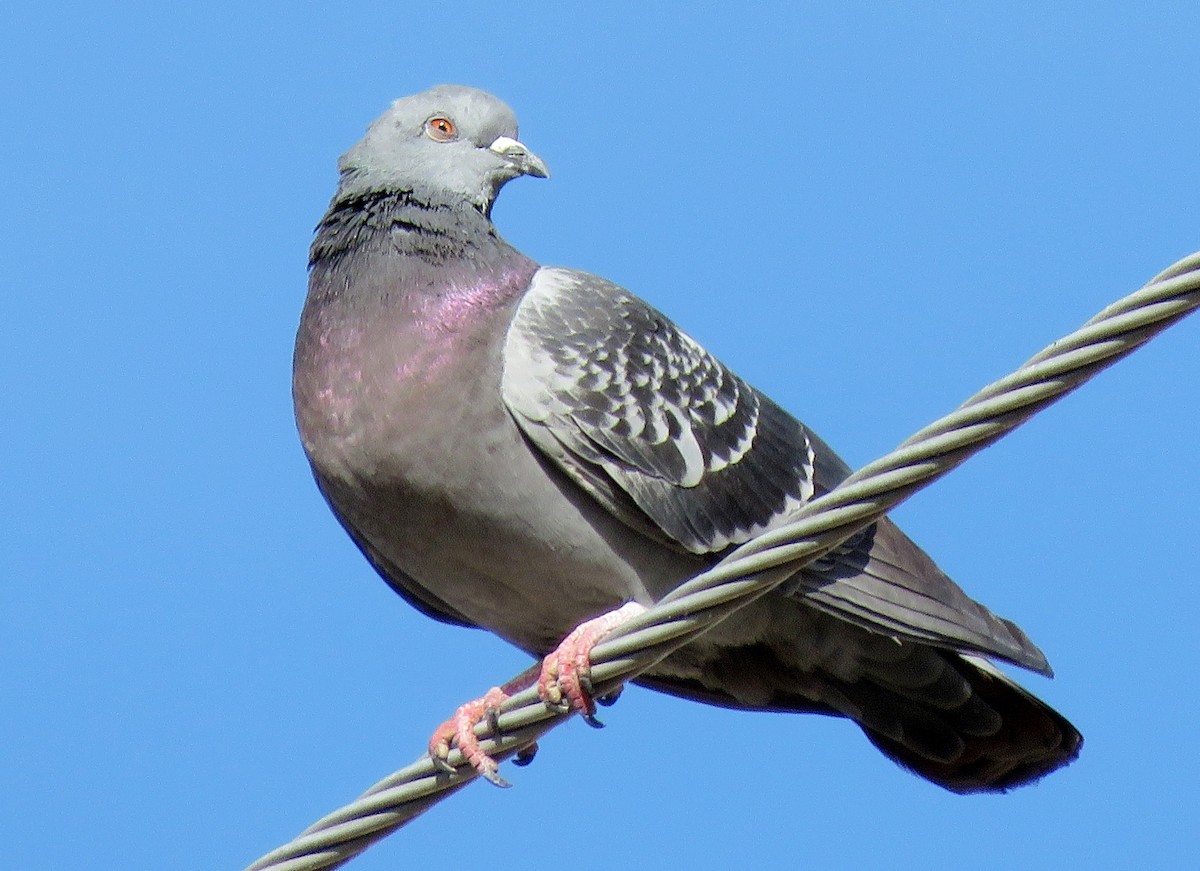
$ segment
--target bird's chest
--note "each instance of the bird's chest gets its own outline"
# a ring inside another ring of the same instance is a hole
[[[320,476],[374,488],[385,486],[395,492],[444,491],[464,477],[466,464],[496,448],[488,441],[512,426],[500,394],[502,324],[495,323],[494,316],[471,323],[447,325],[443,320],[395,321],[367,318],[340,322],[317,315],[303,325],[297,352],[294,393],[298,426],[307,454]]]

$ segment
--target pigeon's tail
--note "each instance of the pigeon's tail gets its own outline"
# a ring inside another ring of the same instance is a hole
[[[876,674],[871,681],[843,688],[853,712],[842,710],[858,722],[870,740],[890,758],[925,778],[955,793],[1000,792],[1033,782],[1076,759],[1082,744],[1082,736],[1066,719],[981,658],[923,648],[943,662],[946,668],[936,681],[915,687],[899,674]]]
[[[686,670],[697,642],[666,658],[653,674],[643,674],[636,682],[657,690],[708,703],[741,709],[832,714],[854,720],[881,751],[909,770],[955,793],[998,792],[1031,783],[1071,762],[1081,750],[1082,736],[1066,719],[980,657],[919,643],[905,642],[846,625],[840,628],[841,650],[855,649],[851,665],[801,668],[786,663],[787,654],[763,644],[702,650],[701,660],[706,663],[703,681],[669,674]]]
[[[902,766],[955,793],[1000,792],[1033,782],[1074,760],[1082,747],[1081,734],[1062,716],[979,656],[873,633],[821,615],[821,620],[808,626],[804,635],[814,642],[799,658],[789,645],[704,646],[703,637],[673,654],[636,682],[650,688],[707,703],[740,709],[831,714],[854,720],[881,751]],[[812,656],[829,637],[837,640],[837,654],[816,665]]]

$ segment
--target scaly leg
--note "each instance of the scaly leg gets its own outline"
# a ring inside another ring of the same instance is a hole
[[[560,707],[565,706],[580,713],[586,722],[595,727],[603,726],[595,717],[595,706],[590,677],[591,664],[590,657],[591,651],[598,642],[613,629],[645,611],[644,607],[634,601],[617,609],[585,622],[572,631],[555,650],[545,657],[538,683],[539,696],[549,705]]]
[[[501,687],[494,687],[483,696],[459,707],[453,716],[435,730],[428,744],[429,755],[436,766],[451,773],[454,769],[447,762],[452,742],[480,775],[496,786],[507,787],[511,785],[499,775],[497,761],[482,750],[473,728],[486,719],[495,731],[500,705],[512,695],[527,688],[536,681],[539,695],[546,704],[564,710],[576,710],[591,725],[597,727],[602,725],[595,717],[595,705],[590,678],[590,654],[595,645],[611,630],[645,611],[644,607],[636,603],[628,603],[622,607],[585,622],[572,631],[555,650],[545,657],[540,666],[535,665]],[[517,754],[516,764],[527,764],[536,752],[536,743]],[[597,701],[609,704],[617,697],[615,693]]]

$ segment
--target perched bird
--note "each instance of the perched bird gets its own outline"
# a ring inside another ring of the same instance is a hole
[[[421,612],[448,623],[486,628],[532,655],[548,655],[537,680],[543,697],[591,713],[586,654],[601,635],[760,532],[782,525],[803,503],[833,488],[850,473],[846,464],[814,433],[736,375],[656,310],[614,283],[583,272],[537,264],[502,240],[489,216],[501,186],[520,175],[547,177],[547,165],[518,141],[515,115],[501,100],[471,87],[441,86],[395,102],[340,160],[340,183],[311,247],[309,290],[297,336],[293,386],[298,427],[319,488],[349,535],[387,582]],[[884,518],[654,667],[637,682],[667,693],[732,708],[828,714],[853,719],[884,754],[932,782],[957,792],[1000,791],[1032,781],[1074,759],[1083,739],[1070,723],[984,660],[991,657],[1049,675],[1047,660],[1018,627],[971,600],[890,521]],[[482,774],[498,781],[495,762],[481,752],[471,730],[505,695],[496,690],[464,707],[433,735],[431,753],[443,758],[454,740]]]

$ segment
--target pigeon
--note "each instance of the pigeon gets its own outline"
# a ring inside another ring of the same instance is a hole
[[[519,140],[515,114],[502,100],[474,88],[444,85],[395,101],[339,161],[339,184],[311,245],[309,286],[295,346],[293,392],[298,429],[319,490],[350,537],[385,581],[417,610],[446,623],[486,629],[543,661],[519,680],[462,706],[430,740],[430,753],[442,764],[455,743],[479,773],[500,784],[496,762],[480,750],[472,729],[517,687],[535,683],[544,700],[592,715],[588,652],[603,635],[758,534],[786,523],[802,505],[837,486],[851,470],[816,434],[729,369],[661,313],[612,281],[572,269],[540,265],[505,242],[490,219],[497,194],[514,177],[548,177],[547,165]],[[1076,758],[1083,740],[1072,724],[993,665],[995,659],[1050,676],[1048,660],[1019,627],[966,596],[894,523],[885,517],[642,674],[636,683],[690,700],[737,709],[823,714],[850,719],[892,761],[958,794],[1004,790],[1035,781]]]

